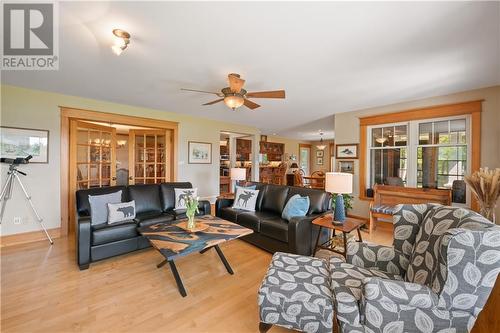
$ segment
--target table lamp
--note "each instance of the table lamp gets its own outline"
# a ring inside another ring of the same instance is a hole
[[[327,172],[325,182],[325,191],[329,192],[336,195],[335,201],[334,216],[333,218],[334,224],[343,224],[346,218],[344,202],[343,198],[343,194],[352,194],[352,183],[353,181],[352,174],[348,173],[331,172]]]
[[[246,180],[246,169],[244,168],[231,168],[230,171],[230,179],[234,181],[235,181],[235,185],[237,185],[239,181]],[[235,186],[234,189],[235,191]]]

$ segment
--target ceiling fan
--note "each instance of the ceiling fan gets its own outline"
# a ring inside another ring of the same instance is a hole
[[[228,75],[229,87],[222,88],[220,92],[213,92],[198,90],[181,88],[181,90],[213,94],[220,98],[202,105],[212,105],[223,101],[228,107],[234,110],[243,105],[253,110],[261,106],[247,98],[278,98],[285,99],[285,91],[283,90],[270,91],[254,92],[248,92],[242,88],[246,80],[241,79],[240,75],[235,73],[231,73]]]

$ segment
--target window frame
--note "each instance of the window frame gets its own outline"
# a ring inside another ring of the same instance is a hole
[[[374,150],[379,150],[397,148],[407,148],[406,169],[406,177],[405,186],[414,187],[418,187],[418,147],[450,147],[465,146],[467,149],[467,156],[466,160],[470,161],[472,153],[470,148],[471,138],[471,124],[470,115],[457,115],[459,116],[441,117],[426,119],[422,119],[410,121],[394,123],[379,124],[371,126],[367,126],[367,140],[366,159],[368,167],[366,169],[366,184],[371,185],[372,170],[371,159],[371,152]],[[466,144],[457,143],[453,144],[419,144],[419,126],[423,123],[433,123],[443,121],[461,120],[465,119]],[[401,146],[373,147],[372,134],[372,130],[380,128],[401,126],[407,125],[407,146]],[[470,207],[471,194],[467,186],[466,195],[466,204],[453,203],[453,205]],[[471,163],[466,163],[465,174],[470,174]]]
[[[369,149],[367,145],[368,141],[368,127],[376,125],[408,122],[416,120],[424,120],[469,115],[470,120],[468,149],[469,163],[467,167],[469,173],[480,169],[481,155],[481,121],[482,103],[483,99],[464,102],[423,107],[403,111],[367,116],[363,116],[359,118],[360,130],[360,149],[358,193],[357,193],[359,200],[372,201],[373,197],[367,197],[366,193],[368,181],[366,170],[369,166],[367,155]],[[471,209],[478,211],[479,207],[477,201],[472,198],[469,200]],[[409,158],[408,162],[416,164],[416,160],[412,162]],[[409,153],[410,158],[414,154]]]

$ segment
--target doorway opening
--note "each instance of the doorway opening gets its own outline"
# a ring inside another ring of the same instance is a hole
[[[175,181],[176,177],[177,154],[176,150],[177,134],[177,123],[145,118],[61,107],[61,234],[66,235],[74,230],[75,208],[75,194],[77,190],[84,189],[120,185],[147,184]]]
[[[248,134],[239,133],[224,131],[220,131],[220,143],[219,147],[220,151],[220,170],[219,193],[221,195],[227,195],[233,192],[234,186],[230,176],[230,168],[242,168],[246,169],[246,181],[250,181],[252,177],[252,150],[253,136]]]

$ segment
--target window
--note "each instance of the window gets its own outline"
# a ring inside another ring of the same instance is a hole
[[[370,157],[371,172],[370,173],[370,185],[378,184],[399,185],[403,186],[406,182],[408,143],[408,134],[407,125],[395,125],[393,126],[388,126],[373,128],[371,134]]]
[[[386,124],[368,127],[368,143],[367,160],[369,164],[367,171],[367,184],[371,189],[376,184],[430,188],[452,189],[453,203],[466,203],[466,193],[464,177],[468,169],[469,143],[468,135],[470,122],[467,115],[456,117],[409,121],[404,123]]]

